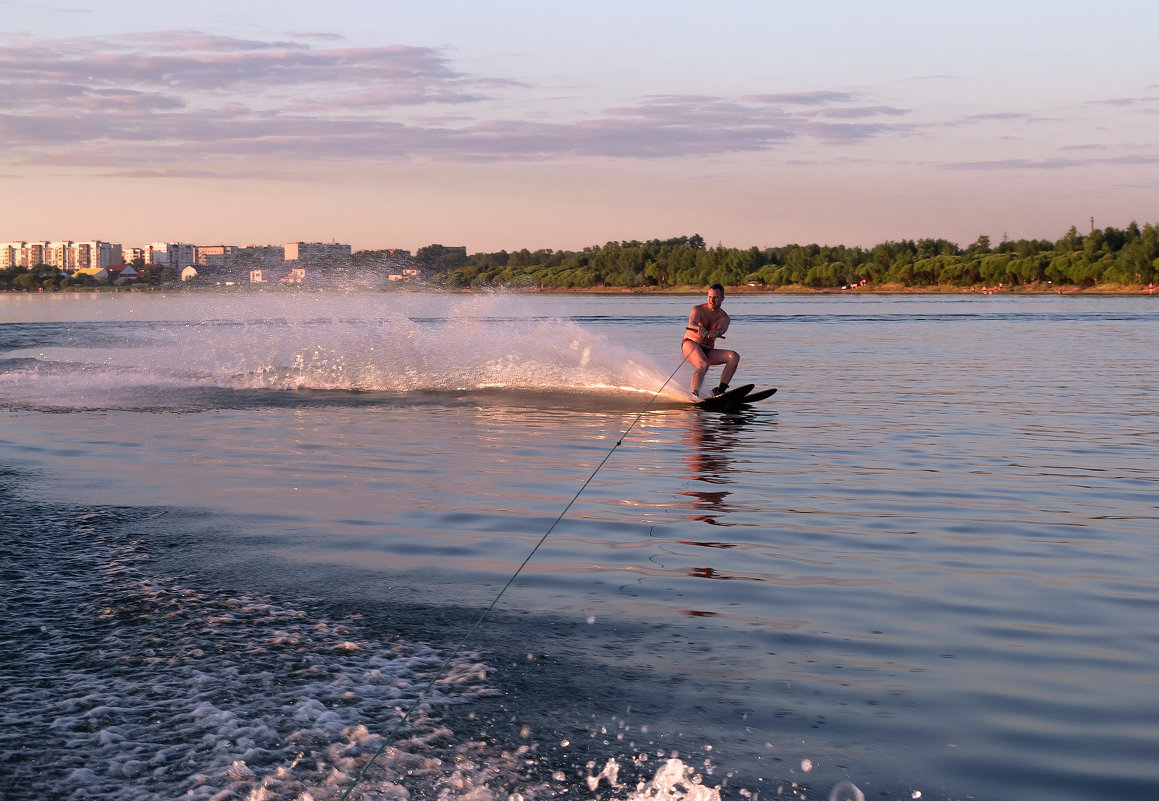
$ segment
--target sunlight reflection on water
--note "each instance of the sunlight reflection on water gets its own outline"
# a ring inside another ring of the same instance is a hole
[[[582,653],[587,670],[637,671],[615,693],[648,710],[652,729],[695,734],[745,779],[793,780],[804,757],[817,788],[851,777],[859,787],[943,797],[1083,798],[1096,786],[1117,798],[1143,798],[1155,785],[1144,743],[1153,739],[1159,642],[1145,636],[1159,603],[1153,434],[1158,419],[1148,396],[1159,375],[1149,355],[1159,342],[1151,306],[1134,299],[804,298],[729,298],[743,374],[782,388],[774,399],[739,416],[710,415],[666,404],[647,412],[537,554],[503,603],[519,621],[493,630],[490,647]],[[224,305],[197,324],[195,298],[134,302],[128,324],[104,307],[75,325],[13,321],[0,380],[4,453],[46,470],[29,494],[83,503],[173,507],[172,524],[204,547],[207,574],[241,579],[230,563],[247,564],[254,589],[324,593],[353,606],[412,600],[470,608],[485,605],[637,416],[645,396],[590,391],[592,386],[658,386],[672,369],[688,299],[410,299],[416,310],[376,297],[351,297],[328,312],[276,298],[253,310]],[[586,712],[559,703],[548,686],[531,709],[548,708],[562,731]],[[456,389],[467,373],[481,386],[502,377],[507,389]],[[421,347],[401,335],[403,319],[423,333]],[[140,334],[161,348],[113,347]],[[518,368],[517,348],[538,348],[528,369]],[[323,362],[293,361],[326,342]],[[381,353],[404,341],[403,358],[391,363]],[[421,367],[433,355],[457,369]],[[263,390],[263,364],[280,377]]]

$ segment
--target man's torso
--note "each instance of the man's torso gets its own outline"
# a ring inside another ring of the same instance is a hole
[[[713,311],[705,304],[701,304],[694,307],[691,326],[701,325],[707,330],[712,330],[720,327],[729,319],[727,314],[721,309]],[[686,330],[686,338],[693,339],[703,344],[712,344],[715,338],[698,336],[696,332]]]

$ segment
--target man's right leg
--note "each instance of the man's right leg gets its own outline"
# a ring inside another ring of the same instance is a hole
[[[690,393],[699,397],[699,391],[709,367],[709,362],[700,346],[691,340],[685,339],[682,348],[685,358],[694,369],[690,382]]]

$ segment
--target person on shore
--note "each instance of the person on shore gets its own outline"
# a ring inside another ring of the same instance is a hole
[[[720,284],[714,284],[709,288],[706,303],[695,305],[691,310],[682,343],[682,351],[685,358],[694,368],[690,384],[690,392],[698,397],[704,379],[711,365],[724,365],[720,384],[711,391],[712,396],[726,391],[739,364],[740,356],[734,351],[715,348],[716,339],[723,339],[731,319],[722,309],[725,288]]]

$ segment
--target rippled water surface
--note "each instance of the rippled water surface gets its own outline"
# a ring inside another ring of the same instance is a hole
[[[4,798],[341,798],[479,798],[826,798],[843,781],[872,798],[1152,799],[1159,791],[1159,509],[1155,436],[1159,301],[1149,297],[728,297],[729,346],[743,354],[739,380],[780,388],[773,398],[736,415],[690,409],[677,344],[692,297],[242,293],[231,295],[0,295],[0,639],[0,772]],[[452,667],[400,733],[391,730],[448,656]],[[551,532],[495,605],[475,623],[547,532]]]

